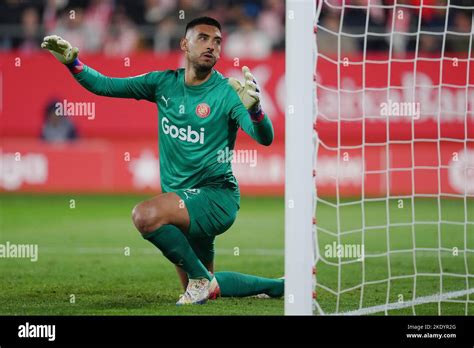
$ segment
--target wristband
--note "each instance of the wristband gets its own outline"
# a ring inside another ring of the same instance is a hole
[[[254,122],[259,122],[264,119],[265,114],[264,113],[262,110],[261,105],[258,105],[258,108],[254,111],[248,111],[251,119]]]
[[[83,69],[84,67],[82,62],[77,58],[74,61],[68,64],[66,64],[67,68],[69,69],[72,74],[76,74],[80,73]]]

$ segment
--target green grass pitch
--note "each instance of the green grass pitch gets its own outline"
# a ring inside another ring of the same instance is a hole
[[[132,196],[121,196],[54,195],[48,196],[0,195],[0,243],[38,244],[38,262],[32,262],[28,259],[0,258],[0,315],[237,315],[283,315],[283,299],[265,299],[245,298],[241,299],[221,298],[205,305],[178,307],[175,304],[182,290],[174,268],[154,246],[143,239],[135,229],[130,217],[133,205],[148,197]],[[216,270],[235,271],[269,277],[282,277],[284,270],[284,207],[282,198],[243,198],[237,220],[228,231],[216,238]],[[70,199],[75,199],[75,208],[70,210]],[[125,255],[126,248],[130,248],[130,256]]]
[[[330,291],[321,287],[317,288],[319,303],[326,313],[347,312],[369,307],[377,307],[387,304],[402,305],[415,304],[407,307],[390,310],[387,314],[400,315],[474,315],[474,294],[466,295],[447,299],[438,303],[418,303],[416,299],[429,297],[440,293],[447,294],[460,291],[474,290],[474,200],[467,200],[465,205],[462,199],[441,199],[439,205],[437,199],[416,198],[414,202],[410,199],[391,199],[387,201],[373,201],[367,200],[362,204],[356,201],[342,201],[347,205],[340,206],[338,217],[336,209],[325,203],[319,204],[317,210],[318,224],[324,231],[319,232],[319,250],[328,262],[318,262],[317,270],[318,282],[333,291],[340,293],[339,304],[337,296]],[[364,262],[357,262],[357,255],[344,255],[344,264],[338,266],[339,259],[327,251],[326,245],[364,245]],[[337,220],[339,220],[339,237],[330,233],[338,231]],[[469,251],[464,253],[465,246]],[[363,287],[357,286],[364,283]]]
[[[268,315],[283,315],[283,299],[221,298],[204,306],[176,307],[175,303],[181,290],[174,268],[155,247],[143,240],[135,230],[130,218],[131,207],[146,197],[137,196],[43,195],[20,195],[2,194],[0,198],[0,243],[39,244],[39,257],[37,263],[24,259],[0,259],[0,315]],[[349,289],[365,281],[375,283],[364,287],[363,307],[369,307],[403,300],[410,301],[416,288],[416,297],[434,295],[442,285],[443,293],[474,288],[474,253],[433,252],[420,250],[416,252],[391,253],[390,256],[366,257],[364,273],[361,261],[340,267],[318,263],[318,281],[334,290],[338,289],[338,276],[341,280],[340,290]],[[368,202],[364,204],[365,232],[349,232],[362,228],[362,206],[358,204],[340,207],[339,214],[341,236],[339,242],[345,244],[364,244],[366,254],[382,254],[389,250],[393,251],[413,249],[413,239],[417,248],[453,248],[474,250],[474,227],[471,222],[464,231],[463,224],[441,224],[439,234],[437,224],[417,224],[414,231],[409,227],[377,228],[388,220],[393,224],[411,221],[413,209],[417,221],[474,221],[474,201],[468,201],[466,218],[463,201],[453,200],[441,200],[440,217],[436,200],[416,200],[412,210],[411,200],[405,200],[401,209],[398,200],[392,200],[387,208],[384,202]],[[243,197],[238,219],[230,230],[217,238],[216,270],[235,271],[269,277],[280,277],[284,270],[284,198],[263,198]],[[416,305],[414,312],[419,315],[438,314],[474,314],[474,295],[453,299],[458,302]],[[317,213],[319,226],[331,231],[337,231],[335,208],[320,204]],[[340,295],[339,312],[357,309],[360,304],[360,287]],[[318,301],[325,311],[332,312],[336,309],[336,296],[318,287]],[[392,277],[414,274],[415,263],[418,274],[446,272],[460,276],[418,276],[414,288],[414,278],[396,279],[389,283],[382,281],[388,278],[388,271]],[[320,250],[338,240],[329,234],[319,233]],[[390,311],[389,314],[413,314],[413,307]],[[75,199],[75,209],[70,208],[70,199]],[[329,260],[337,263],[337,257]]]

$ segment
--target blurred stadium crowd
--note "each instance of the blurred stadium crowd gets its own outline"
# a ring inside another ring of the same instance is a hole
[[[393,54],[402,54],[415,51],[433,56],[441,55],[441,51],[462,52],[467,53],[470,48],[469,42],[473,37],[472,24],[472,9],[474,5],[474,0],[449,0],[451,7],[447,8],[448,0],[370,0],[369,12],[367,10],[368,0],[327,0],[332,6],[325,5],[319,24],[322,29],[318,33],[318,48],[320,52],[329,53],[338,51],[338,35],[341,39],[340,44],[341,52],[346,53],[357,51],[389,51],[390,44]],[[339,10],[343,3],[347,5],[343,11]],[[383,6],[394,6],[394,10],[390,8]],[[420,12],[420,5],[424,6]]]
[[[102,52],[108,55],[124,55],[135,50],[152,50],[158,52],[166,52],[178,48],[186,23],[197,16],[208,15],[218,19],[224,27],[226,37],[224,50],[230,56],[247,54],[255,58],[264,58],[274,50],[281,50],[284,46],[284,0],[136,0],[47,0],[43,1],[25,0],[1,0],[0,5],[0,50],[18,49],[24,51],[38,50],[42,37],[53,32],[69,40],[82,51],[93,52]]]
[[[152,50],[156,52],[166,52],[177,48],[186,23],[195,16],[210,15],[221,21],[225,29],[224,54],[246,58],[265,58],[274,51],[284,49],[285,0],[70,0],[1,0],[0,5],[0,50],[16,49],[25,52],[38,50],[42,37],[48,34],[55,33],[71,41],[84,52],[102,52],[108,55],[125,55],[136,50]],[[424,8],[420,17],[418,9],[399,7],[404,10],[402,16],[393,16],[390,8],[377,7],[372,5],[393,5],[395,0],[371,0],[367,28],[372,34],[367,36],[367,49],[376,51],[387,50],[390,38],[388,34],[392,28],[403,34],[395,34],[393,38],[393,48],[397,53],[415,50],[416,32],[425,30],[436,34],[432,35],[420,34],[420,51],[432,52],[439,50],[443,38],[435,33],[444,32],[446,9]],[[338,48],[337,37],[330,32],[342,31],[350,35],[342,35],[341,49],[347,53],[363,49],[364,37],[356,37],[366,31],[367,8],[347,8],[341,16],[341,10],[329,8],[322,13],[320,25],[328,30],[321,32],[318,42],[322,51],[335,52]],[[471,30],[472,11],[455,9],[449,12],[448,30],[468,34]],[[446,50],[467,52],[469,36],[451,35],[447,40]],[[473,0],[450,0],[451,5],[473,6]],[[347,5],[366,6],[370,0],[345,0]],[[448,0],[424,0],[422,4],[445,6]],[[422,0],[398,0],[397,4],[419,5]],[[332,5],[340,6],[344,0],[329,0]],[[396,17],[396,23],[392,23],[392,17]]]

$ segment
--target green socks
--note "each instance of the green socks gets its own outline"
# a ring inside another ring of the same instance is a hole
[[[194,279],[205,278],[211,281],[211,276],[201,261],[199,260],[186,237],[179,228],[173,225],[164,225],[155,231],[142,236],[149,241],[162,251],[163,255],[174,264],[180,266],[188,275],[189,279]],[[243,297],[256,295],[264,293],[272,297],[281,297],[284,293],[284,279],[272,279],[232,272],[216,272],[215,275],[223,297]]]
[[[274,279],[264,278],[256,276],[243,274],[235,272],[216,272],[215,275],[221,291],[221,296],[226,297],[243,297],[256,295],[264,293],[272,297],[281,297],[284,293],[284,279]]]
[[[204,278],[211,280],[211,276],[203,264],[197,257],[190,245],[186,237],[180,229],[173,225],[164,225],[153,232],[152,232],[142,236],[149,241],[162,251],[163,255],[174,264],[180,266],[188,275],[189,279],[195,279]]]

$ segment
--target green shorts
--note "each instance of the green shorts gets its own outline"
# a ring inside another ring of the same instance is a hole
[[[190,218],[190,224],[187,236],[191,244],[199,259],[205,264],[212,261],[214,257],[214,242],[215,236],[223,233],[230,228],[236,218],[239,209],[240,197],[239,191],[229,187],[223,183],[216,185],[209,185],[194,189],[187,189],[174,191],[183,201],[188,211]]]

